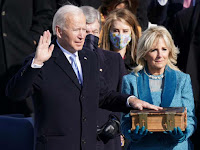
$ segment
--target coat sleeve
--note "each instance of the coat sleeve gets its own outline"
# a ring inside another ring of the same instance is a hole
[[[188,139],[193,133],[196,127],[196,121],[195,112],[194,101],[192,88],[190,76],[188,74],[186,77],[185,83],[182,90],[182,100],[183,106],[187,108],[187,124],[188,134],[187,132],[186,136]]]
[[[41,70],[41,68],[38,69],[32,68],[31,69],[32,57],[26,60],[23,67],[11,78],[7,85],[6,90],[6,96],[7,96],[14,100],[22,100],[32,95],[33,93],[33,89],[34,81],[38,75]]]

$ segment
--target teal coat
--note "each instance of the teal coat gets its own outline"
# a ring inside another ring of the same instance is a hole
[[[186,150],[190,149],[190,145],[188,139],[194,131],[196,126],[196,119],[194,113],[194,101],[192,89],[190,76],[182,72],[173,70],[166,66],[165,73],[163,90],[160,92],[151,92],[149,86],[149,77],[144,73],[144,69],[138,72],[138,76],[133,72],[123,77],[122,88],[122,93],[134,95],[140,99],[155,105],[158,105],[164,107],[187,107],[187,124],[188,132],[186,136],[186,140],[181,143],[176,143],[170,136],[163,133],[162,132],[158,133],[154,133],[150,135],[143,137],[140,141],[136,143],[135,142],[131,142],[128,149],[133,150],[144,150],[142,149],[149,150]],[[127,132],[131,127],[131,119],[129,114],[122,114],[121,128],[122,132],[127,137]]]

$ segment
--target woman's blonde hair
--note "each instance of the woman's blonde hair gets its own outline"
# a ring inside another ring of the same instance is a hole
[[[154,43],[155,42],[157,42],[161,37],[165,42],[167,49],[168,47],[169,53],[168,60],[167,64],[170,68],[175,70],[179,70],[177,66],[175,66],[177,62],[177,55],[179,54],[179,50],[175,45],[170,33],[168,31],[165,27],[160,26],[156,26],[148,29],[143,32],[142,35],[139,40],[138,43],[136,55],[136,61],[137,65],[134,69],[133,71],[136,73],[141,70],[146,66],[146,62],[144,58],[146,54],[150,51]]]
[[[105,23],[103,27],[103,32],[100,42],[101,40],[100,47],[103,49],[107,50],[111,50],[112,52],[111,45],[109,35],[110,30],[112,25],[115,20],[120,21],[130,26],[131,30],[131,39],[132,39],[127,46],[127,52],[130,52],[132,58],[134,62],[135,60],[135,53],[137,46],[138,41],[140,34],[139,30],[138,29],[139,25],[137,20],[134,14],[132,14],[129,10],[125,9],[116,9],[110,13],[106,19]]]

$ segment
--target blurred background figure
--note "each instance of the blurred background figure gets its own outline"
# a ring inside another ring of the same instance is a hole
[[[99,60],[100,66],[100,70],[110,90],[121,92],[121,84],[123,75],[126,73],[124,63],[120,55],[120,54],[113,52],[104,50],[98,47],[99,36],[101,28],[101,19],[100,14],[98,10],[92,7],[88,6],[81,6],[83,7],[79,7],[83,10],[85,17],[86,15],[86,31],[87,35],[85,41],[83,49],[93,50],[93,51],[97,53]],[[114,128],[116,134],[114,136],[113,134],[113,139],[111,139],[107,136],[102,134],[97,136],[96,150],[121,150],[120,131],[120,124]],[[97,129],[99,134],[103,133],[103,129],[109,122],[108,123],[109,118],[113,117],[119,121],[120,119],[120,113],[118,112],[113,112],[103,109],[99,108],[97,112]]]
[[[131,142],[129,146],[128,150],[144,150],[148,149],[153,150],[157,149],[178,150],[191,150],[192,147],[189,138],[193,133],[196,128],[196,121],[195,112],[194,101],[191,82],[190,76],[180,71],[176,65],[177,59],[177,55],[179,51],[177,47],[175,47],[174,43],[170,34],[165,27],[157,26],[148,29],[144,31],[138,43],[136,58],[137,67],[134,68],[133,72],[123,77],[122,86],[122,93],[130,94],[134,95],[138,98],[157,106],[166,107],[187,107],[187,126],[185,131],[181,131],[181,130],[178,126],[172,130],[165,132],[161,132],[149,133],[148,129],[146,129],[144,125],[140,130],[138,125],[135,130],[131,131],[132,122],[129,114],[123,114],[121,122],[121,128],[122,132]]]
[[[134,14],[132,14],[129,10],[125,9],[117,9],[113,11],[107,16],[107,17],[104,25],[102,30],[102,34],[100,46],[103,49],[116,52],[121,54],[121,55],[124,60],[125,65],[127,72],[130,72],[135,65],[135,53],[137,46],[138,40],[141,33],[138,27],[139,25],[136,18]]]
[[[0,8],[1,12],[0,25],[0,68],[0,110],[0,114],[16,113],[20,113],[28,115],[32,112],[31,107],[28,106],[25,100],[22,102],[15,103],[10,101],[9,99],[5,97],[5,87],[7,82],[16,72],[20,68],[26,56],[34,52],[39,38],[43,31],[51,28],[52,19],[55,9],[55,4],[52,3],[51,0],[16,0],[18,1],[12,0],[0,0]]]
[[[148,27],[147,9],[149,4],[149,0],[102,0],[102,4],[99,8],[99,10],[101,14],[102,20],[103,25],[104,23],[106,18],[109,14],[112,11],[116,9],[126,8],[127,9],[133,13],[137,17],[139,24],[143,31],[144,30]]]
[[[91,6],[97,9],[101,4],[101,0],[56,0],[57,2],[58,7],[57,5],[58,9],[59,8],[65,4],[67,4],[71,3],[72,4],[80,7],[81,6]]]
[[[199,62],[200,58],[200,9],[200,2],[199,2],[193,7],[191,7],[187,9],[185,9],[177,13],[169,22],[167,27],[172,34],[173,37],[176,45],[178,46],[180,50],[180,54],[178,58],[178,62],[177,64],[180,69],[184,72],[190,74],[192,82],[195,104],[196,111],[195,111],[198,123],[199,125],[200,121],[200,70],[200,66]],[[193,136],[192,137],[192,141],[194,145],[195,150],[199,150],[200,148],[200,144],[198,139],[200,135],[200,128],[197,128],[197,129]]]
[[[169,19],[175,15],[178,12],[186,8],[192,7],[196,5],[197,2],[199,2],[199,0],[150,0],[150,3],[148,7],[148,18],[151,23],[161,25],[166,25]]]

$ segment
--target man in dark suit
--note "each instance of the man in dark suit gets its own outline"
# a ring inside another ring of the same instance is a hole
[[[200,119],[199,121],[200,115],[200,84],[200,62],[199,64],[200,56],[200,2],[198,3],[197,3],[195,7],[191,7],[187,9],[183,10],[179,12],[169,21],[168,26],[169,31],[171,32],[176,45],[179,47],[180,51],[177,62],[178,67],[184,72],[190,74],[192,83],[194,96],[195,104],[195,111],[198,123],[200,123]],[[197,129],[192,138],[194,145],[195,150],[199,150],[200,144],[198,139],[200,135],[200,128],[197,128]]]
[[[53,21],[53,31],[57,38],[50,47],[51,36],[49,31],[45,31],[39,42],[35,55],[30,56],[16,75],[9,81],[7,88],[7,95],[18,100],[31,95],[33,99],[35,114],[35,132],[36,150],[63,150],[67,149],[72,150],[94,150],[96,145],[96,117],[98,105],[103,108],[115,111],[122,111],[127,110],[127,102],[131,106],[135,108],[141,109],[145,107],[158,110],[160,108],[140,100],[136,98],[109,91],[102,77],[100,76],[97,57],[95,53],[87,50],[81,50],[83,46],[86,34],[86,19],[81,9],[72,5],[65,5],[58,10],[55,15]]]
[[[92,50],[93,51],[97,53],[99,59],[100,65],[101,73],[105,80],[110,90],[121,92],[121,88],[122,76],[126,74],[126,70],[122,59],[120,54],[110,51],[105,50],[98,48],[99,34],[100,36],[101,26],[101,19],[100,14],[98,10],[92,7],[88,6],[83,6],[80,8],[84,11],[83,12],[86,17],[86,32],[87,34],[83,48],[84,49]],[[103,137],[100,135],[97,139],[97,143],[96,150],[120,150],[122,149],[121,145],[120,136],[120,126],[114,130],[118,131],[113,139],[111,139],[108,137]],[[120,113],[118,112],[114,112],[107,110],[99,108],[97,111],[97,128],[100,133],[102,129],[106,124],[106,123],[110,117],[114,115],[117,119],[119,122],[120,118]]]
[[[8,81],[21,67],[25,57],[35,51],[37,42],[40,36],[45,30],[50,29],[55,9],[55,5],[49,0],[16,0],[18,1],[12,0],[0,0],[0,10],[1,14],[0,21],[0,114],[17,113],[21,113],[26,115],[30,115],[31,110],[27,106],[25,100],[17,103],[13,103],[10,99],[6,98],[5,93],[5,88]]]

